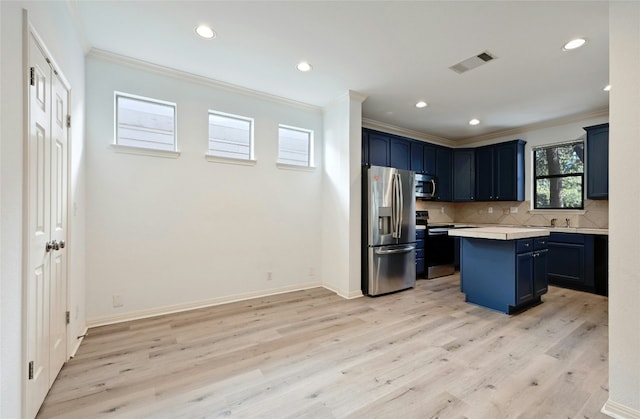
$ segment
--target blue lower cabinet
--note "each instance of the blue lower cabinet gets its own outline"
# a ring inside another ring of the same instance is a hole
[[[548,279],[551,284],[563,287],[585,291],[593,292],[595,287],[593,267],[589,266],[593,263],[594,257],[594,245],[593,236],[589,235],[564,233],[552,233],[549,239],[548,270]]]
[[[426,278],[426,269],[424,255],[424,244],[425,230],[416,230],[416,278]]]
[[[541,295],[547,292],[547,256],[546,239],[538,242],[538,239],[504,240],[477,239],[463,237],[461,241],[461,288],[466,296],[466,301],[509,314],[513,314],[541,303]]]
[[[528,301],[533,298],[533,274],[534,270],[533,255],[531,251],[527,253],[521,253],[516,256],[517,260],[516,267],[517,272],[516,281],[516,305],[520,305]]]

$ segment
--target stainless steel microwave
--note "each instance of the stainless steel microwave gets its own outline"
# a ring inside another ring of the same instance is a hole
[[[437,198],[437,179],[434,175],[417,173],[415,175],[416,194],[416,198],[424,200],[431,200]]]

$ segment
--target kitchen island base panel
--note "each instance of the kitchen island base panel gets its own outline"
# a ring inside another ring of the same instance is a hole
[[[465,295],[465,301],[508,314],[514,314],[541,303],[540,295],[545,292],[534,295],[532,283],[532,263],[525,263],[521,256],[527,256],[531,261],[534,254],[533,239],[517,240],[500,240],[471,238],[463,237],[461,241],[461,290]]]

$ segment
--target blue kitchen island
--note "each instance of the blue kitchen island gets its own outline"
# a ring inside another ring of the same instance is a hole
[[[547,243],[549,230],[541,228],[492,227],[483,227],[479,228],[449,229],[449,235],[461,237],[460,262],[461,291],[466,295],[465,301],[509,314],[513,314],[527,309],[542,302],[541,296],[548,291],[547,272]]]

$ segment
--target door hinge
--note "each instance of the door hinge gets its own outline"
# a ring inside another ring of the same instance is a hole
[[[35,86],[35,69],[36,68],[32,67],[30,69],[30,84],[31,86]]]
[[[65,317],[66,321],[67,326],[69,323],[70,325],[70,311],[66,311]]]
[[[31,380],[34,378],[34,361],[30,361],[28,364],[28,379]]]
[[[67,115],[67,128],[71,128],[71,115]]]

